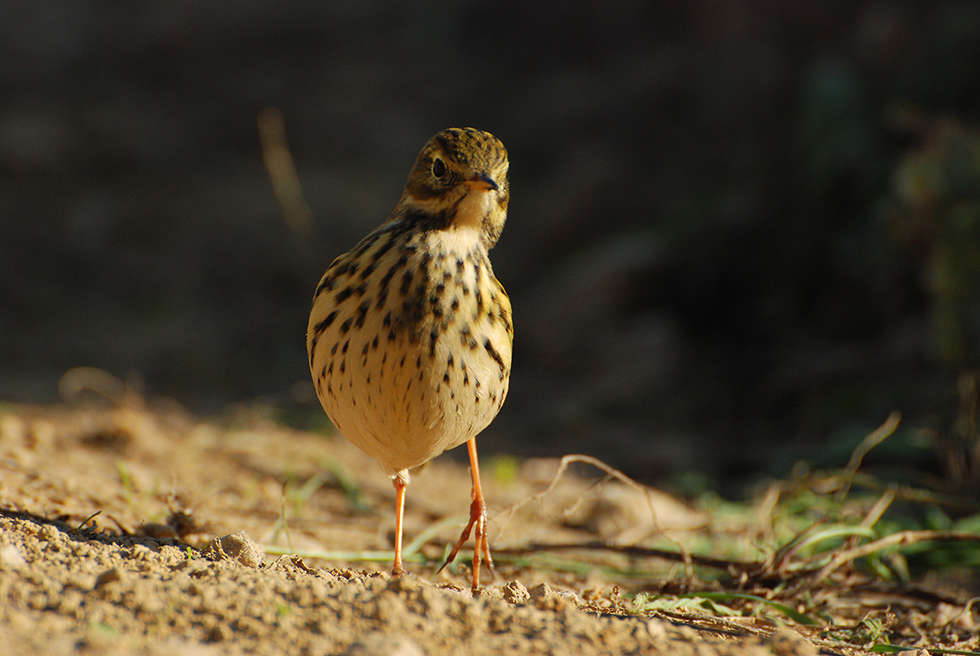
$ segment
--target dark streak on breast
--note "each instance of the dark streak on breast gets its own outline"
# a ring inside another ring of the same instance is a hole
[[[489,356],[497,363],[500,369],[502,379],[506,372],[506,366],[500,354],[493,346],[489,338],[484,340],[484,347]]]
[[[337,311],[335,310],[330,313],[321,321],[314,326],[313,332],[313,336],[311,340],[309,351],[309,360],[311,369],[312,369],[315,350],[319,339],[322,334],[332,323],[336,319]]]

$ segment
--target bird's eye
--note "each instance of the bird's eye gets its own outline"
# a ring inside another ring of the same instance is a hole
[[[440,178],[446,173],[447,169],[446,165],[444,163],[440,158],[436,158],[433,163],[432,168],[432,173],[436,178]]]

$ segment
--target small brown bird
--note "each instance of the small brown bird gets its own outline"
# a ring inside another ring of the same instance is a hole
[[[397,500],[393,574],[402,574],[402,523],[409,470],[466,441],[471,465],[472,497],[469,520],[443,568],[452,561],[475,527],[472,587],[478,590],[481,555],[492,572],[492,561],[487,540],[486,505],[481,489],[475,437],[494,420],[507,395],[511,365],[513,330],[510,300],[493,272],[488,255],[503,230],[509,198],[507,151],[492,134],[472,128],[450,128],[437,133],[423,146],[409,174],[405,188],[390,218],[330,265],[316,288],[307,331],[307,347],[312,377],[323,408],[340,432],[351,442],[378,460],[393,480]]]

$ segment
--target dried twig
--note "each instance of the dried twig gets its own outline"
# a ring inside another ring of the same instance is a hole
[[[762,628],[750,624],[758,622],[758,618],[733,616],[724,618],[705,614],[695,614],[666,610],[656,610],[651,612],[646,616],[662,618],[673,624],[681,624],[690,627],[695,630],[726,634],[735,637],[750,634],[760,637],[769,637],[772,633],[772,629],[768,627]]]
[[[773,483],[768,487],[765,495],[756,511],[756,522],[757,526],[756,530],[760,536],[769,536],[772,532],[772,514],[782,494],[782,486],[778,483]]]
[[[823,528],[823,521],[817,521],[796,534],[785,544],[776,551],[761,567],[762,572],[767,574],[776,573],[781,573],[792,555],[805,544],[807,538],[814,533]]]
[[[278,108],[270,107],[259,112],[257,120],[263,158],[277,200],[282,210],[284,219],[289,229],[300,238],[307,239],[313,232],[313,214],[305,200],[292,155],[286,140],[285,127],[282,114]]]
[[[872,528],[877,523],[893,502],[896,496],[896,487],[891,485],[872,507],[868,512],[863,520],[861,525],[868,528]]]
[[[901,412],[893,411],[886,419],[884,423],[865,437],[852,453],[851,457],[845,470],[845,479],[838,493],[838,500],[842,501],[846,496],[850,488],[852,481],[864,458],[869,452],[895,432],[901,420]]]
[[[503,522],[499,532],[502,533],[506,525],[518,510],[529,503],[540,500],[552,492],[570,464],[580,462],[591,465],[623,483],[629,487],[643,494],[646,500],[653,524],[664,536],[668,540],[677,546],[682,558],[688,578],[693,577],[693,572],[691,555],[687,549],[677,541],[671,538],[660,527],[650,492],[647,488],[613,467],[594,457],[582,454],[570,454],[562,457],[557,470],[548,485],[543,491],[529,497],[515,504],[502,514]]]
[[[889,547],[931,541],[951,541],[980,542],[980,535],[970,533],[955,531],[910,530],[896,533],[860,546],[839,551],[833,555],[830,561],[820,568],[810,571],[816,571],[815,580],[819,582],[831,573],[846,563],[882,550]]]
[[[869,510],[862,521],[861,526],[870,530],[879,521],[881,517],[895,499],[895,492],[896,486],[891,485]],[[858,545],[861,535],[851,535],[844,544],[844,548],[852,548]]]
[[[936,505],[970,513],[976,510],[976,501],[968,499],[956,497],[931,490],[902,485],[896,486],[893,482],[886,483],[878,480],[872,476],[858,472],[853,476],[852,485],[861,487],[870,490],[883,491],[894,487],[896,499],[916,503]]]
[[[89,522],[102,513],[102,509],[96,511],[84,519],[78,526],[75,530],[80,532]]]

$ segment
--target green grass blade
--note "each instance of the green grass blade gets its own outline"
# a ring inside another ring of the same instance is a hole
[[[807,626],[815,626],[820,624],[819,621],[784,604],[755,595],[744,593],[707,592],[689,593],[676,596],[681,597],[699,597],[716,601],[730,601],[736,599],[749,600],[764,604],[771,607],[792,619],[799,624]]]
[[[902,646],[878,643],[871,648],[871,653],[882,653],[889,654],[905,652],[907,651],[918,652],[924,649],[931,654],[963,656],[980,656],[980,652],[976,651],[939,648]]]

